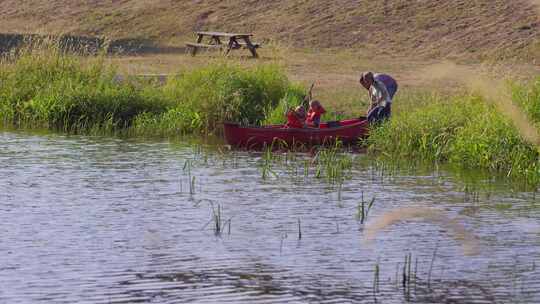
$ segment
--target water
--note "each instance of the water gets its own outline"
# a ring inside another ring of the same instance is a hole
[[[0,136],[0,303],[372,303],[402,303],[407,301],[423,303],[529,303],[540,302],[540,272],[537,268],[540,251],[538,202],[533,194],[510,191],[504,183],[491,185],[489,194],[472,195],[463,191],[463,184],[448,172],[399,174],[386,178],[367,164],[355,166],[352,179],[345,182],[339,196],[336,186],[312,177],[292,176],[275,167],[280,178],[261,179],[260,156],[255,153],[228,152],[221,147],[202,148],[189,144],[4,131]],[[355,217],[363,191],[366,200],[377,197],[365,225],[375,225],[385,213],[403,207],[436,208],[440,214],[458,222],[471,232],[478,255],[467,256],[463,243],[447,226],[417,219],[396,223],[378,232],[370,243],[364,240],[365,228]],[[403,263],[408,252],[412,255],[412,272],[416,274],[406,294],[402,286]],[[222,235],[215,235],[212,208],[217,211],[218,205],[222,213]],[[379,292],[374,292],[373,283],[375,264],[380,265]],[[302,236],[297,235],[300,218]],[[194,188],[189,186],[195,176]]]

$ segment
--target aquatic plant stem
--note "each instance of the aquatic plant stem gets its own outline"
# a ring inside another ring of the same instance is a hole
[[[427,280],[428,289],[431,289],[431,279],[433,267],[437,252],[439,244],[438,242],[434,250],[428,274],[428,282]]]
[[[301,240],[302,238],[301,222],[300,218],[298,218],[298,239]]]

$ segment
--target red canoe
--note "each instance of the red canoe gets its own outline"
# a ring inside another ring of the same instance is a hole
[[[241,147],[252,148],[286,143],[289,148],[297,144],[304,145],[320,145],[335,142],[337,138],[342,142],[348,144],[356,142],[359,139],[367,136],[368,132],[368,123],[364,117],[359,119],[352,119],[333,122],[321,123],[319,128],[287,128],[282,125],[274,125],[258,127],[248,126],[250,127],[241,126],[236,123],[224,123],[224,128],[225,138],[228,144]]]

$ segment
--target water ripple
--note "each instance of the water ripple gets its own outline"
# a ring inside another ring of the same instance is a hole
[[[278,179],[262,180],[259,165],[260,155],[242,152],[220,153],[187,145],[133,140],[20,132],[0,132],[0,303],[374,303],[402,303],[407,300],[419,303],[531,303],[540,301],[540,273],[536,264],[540,257],[539,214],[535,197],[529,193],[508,194],[502,185],[491,194],[471,202],[459,183],[450,174],[394,175],[387,179],[376,177],[369,166],[355,168],[353,178],[345,183],[339,196],[335,187],[321,180],[283,175]],[[451,218],[459,218],[466,229],[473,232],[481,249],[478,256],[465,257],[459,240],[443,227],[415,219],[395,223],[379,232],[371,245],[361,241],[365,228],[356,218],[362,192],[366,199],[377,197],[366,224],[388,211],[410,206],[436,208]],[[402,281],[404,258],[409,252],[416,262],[412,268],[416,276],[410,295],[403,292]],[[216,235],[212,218],[219,205],[222,216],[222,235]],[[380,270],[379,293],[372,290],[376,263]]]

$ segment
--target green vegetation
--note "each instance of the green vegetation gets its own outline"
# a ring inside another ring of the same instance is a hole
[[[331,145],[325,145],[317,147],[309,147],[301,145],[293,147],[289,147],[284,143],[276,141],[273,145],[264,148],[259,162],[261,170],[261,177],[264,179],[271,177],[279,179],[285,175],[293,179],[305,179],[311,177],[324,180],[330,184],[341,186],[345,180],[352,178],[352,170],[355,163],[355,156],[347,151],[339,141]],[[305,155],[308,150],[310,155]]]
[[[295,95],[299,96],[303,93],[300,87],[291,84],[283,72],[276,65],[262,65],[248,70],[232,64],[221,63],[183,74],[171,79],[162,89],[161,93],[165,99],[170,101],[171,106],[165,111],[156,115],[150,112],[136,118],[133,128],[134,134],[155,135],[163,135],[167,136],[182,133],[189,133],[200,131],[207,133],[216,131],[223,121],[237,121],[247,124],[259,124],[266,119],[266,114],[274,109],[283,98]],[[281,122],[285,119],[281,113]]]
[[[269,107],[267,108],[265,120],[263,121],[263,125],[276,124],[283,123],[287,110],[292,107],[293,108],[300,105],[307,107],[304,101],[303,96],[303,88],[296,86],[292,86],[286,93],[279,101],[275,107]]]
[[[520,84],[515,84],[512,88],[512,96],[515,102],[517,102],[525,111],[533,121],[536,124],[540,123],[540,76],[535,81],[530,84],[526,85]]]
[[[317,151],[312,162],[315,166],[315,177],[320,178],[324,177],[328,182],[341,184],[347,178],[351,178],[351,170],[353,166],[353,158],[348,154],[343,153],[342,145],[338,142],[335,145],[327,147],[323,147]]]
[[[169,80],[165,86],[157,86],[150,82],[131,78],[119,81],[115,68],[105,64],[103,58],[86,59],[61,53],[57,47],[46,46],[41,48],[24,50],[17,58],[6,58],[1,62],[0,119],[4,125],[47,128],[71,132],[85,133],[92,132],[110,133],[117,132],[139,135],[170,136],[197,132],[208,133],[218,131],[222,121],[228,120],[259,125],[283,99],[298,99],[302,94],[302,88],[291,84],[279,67],[274,65],[263,65],[249,69],[227,63],[218,63],[193,71],[180,74]]]
[[[7,58],[2,61],[0,79],[0,119],[4,124],[25,127],[40,127],[73,132],[97,130],[114,130],[129,127],[137,115],[144,113],[157,113],[167,108],[167,102],[153,87],[147,86],[140,88],[134,83],[115,81],[115,70],[104,64],[102,57],[88,62],[74,56],[62,55],[57,47],[47,47],[41,49],[25,50],[17,59]]]
[[[249,68],[221,61],[196,70],[180,73],[161,86],[151,82],[133,78],[118,80],[116,70],[105,62],[103,57],[84,58],[63,53],[57,47],[27,48],[15,56],[2,58],[0,73],[0,121],[6,126],[44,128],[79,133],[125,134],[144,136],[175,136],[194,133],[219,133],[221,122],[229,120],[250,124],[283,123],[285,109],[303,103],[304,88],[290,82],[278,65],[259,65]],[[466,94],[450,97],[431,94],[401,92],[398,98],[392,119],[371,131],[371,136],[366,142],[370,151],[389,159],[411,159],[439,163],[448,163],[465,168],[480,168],[514,177],[523,177],[536,186],[540,181],[539,147],[524,140],[511,121],[483,97],[475,94]],[[340,182],[349,172],[351,160],[335,148],[318,150],[314,160],[316,177],[324,177],[333,182]],[[536,124],[540,123],[540,78],[530,84],[517,84],[512,87],[513,99]],[[308,176],[311,165],[303,164],[293,172],[303,171]],[[265,162],[263,175],[272,174],[270,162]]]
[[[497,110],[496,106],[489,103],[481,96],[473,95],[464,95],[446,98],[435,95],[425,95],[416,107],[409,110],[397,112],[390,121],[373,130],[368,141],[370,151],[378,153],[392,159],[406,158],[419,159],[440,163],[449,163],[460,167],[486,169],[493,172],[501,172],[512,177],[526,177],[529,182],[536,185],[540,180],[539,149],[522,138],[512,122]],[[521,96],[522,106],[533,116],[540,103],[539,99],[516,89],[515,96]],[[537,92],[538,81],[532,91]]]

